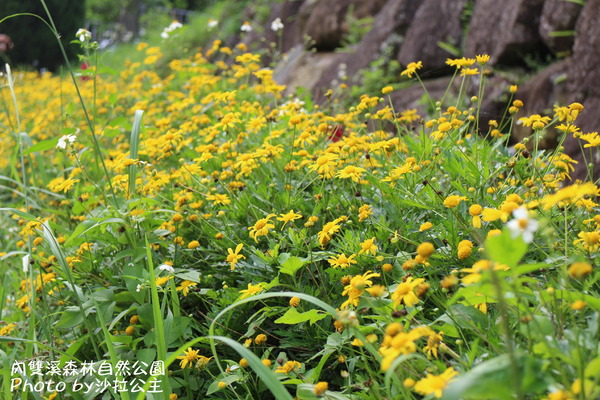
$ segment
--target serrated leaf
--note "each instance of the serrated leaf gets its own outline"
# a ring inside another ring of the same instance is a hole
[[[327,314],[314,309],[303,313],[299,313],[295,308],[291,308],[282,316],[273,322],[283,324],[289,324],[291,325],[309,321],[311,325],[316,322],[326,317]]]

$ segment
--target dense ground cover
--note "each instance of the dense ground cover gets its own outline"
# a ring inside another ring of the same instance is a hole
[[[0,145],[5,156],[0,159],[2,308],[1,347],[3,398],[152,398],[156,399],[301,398],[594,399],[600,396],[598,246],[600,242],[600,218],[595,200],[600,193],[592,175],[589,182],[569,182],[574,162],[559,148],[545,152],[536,145],[550,127],[580,138],[582,151],[591,162],[599,144],[597,133],[579,133],[575,123],[582,105],[556,106],[552,116],[533,115],[518,121],[532,128],[530,139],[508,146],[514,115],[523,104],[512,96],[516,88],[508,86],[505,118],[479,126],[479,106],[484,95],[487,57],[450,60],[462,85],[458,98],[426,99],[432,115],[417,115],[417,110],[393,110],[386,99],[393,86],[362,96],[360,103],[346,109],[334,100],[341,87],[331,91],[330,102],[320,107],[283,93],[284,89],[243,45],[228,49],[218,41],[187,58],[164,62],[161,47],[138,45],[145,58],[118,71],[92,67],[80,72],[75,87],[70,78],[15,71],[3,77]],[[419,62],[406,66],[402,79],[418,79]],[[479,86],[479,97],[465,95],[471,85]],[[65,382],[65,387],[47,386],[48,382]],[[89,37],[81,36],[83,46],[89,49]]]

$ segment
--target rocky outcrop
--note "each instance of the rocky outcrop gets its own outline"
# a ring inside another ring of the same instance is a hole
[[[466,0],[425,0],[418,10],[407,31],[406,36],[397,59],[403,66],[415,61],[422,61],[425,70],[434,71],[446,67],[445,60],[452,55],[442,48],[438,43],[445,42],[454,47],[460,47],[462,34],[461,15],[466,4]]]
[[[373,17],[385,4],[386,0],[318,0],[320,1],[309,0],[304,3],[299,12],[300,19],[303,20],[303,34],[310,37],[313,41],[313,47],[320,51],[331,51],[341,46],[343,38],[349,31],[348,16],[350,15],[357,20],[369,17]]]
[[[565,104],[568,100],[568,95],[566,85],[566,74],[569,68],[571,60],[564,60],[551,65],[532,77],[523,85],[519,89],[516,95],[517,98],[523,101],[524,106],[517,115],[517,120],[522,117],[534,114],[552,114],[554,104]],[[531,134],[531,129],[517,124],[513,130],[513,139],[516,143]],[[540,144],[543,147],[552,147],[556,145],[557,131],[548,132]]]
[[[546,52],[547,50],[538,32],[539,22],[544,0],[507,0],[503,1],[491,0],[477,0],[469,26],[469,31],[465,45],[465,54],[472,57],[478,54],[490,54],[492,64],[499,64],[516,65],[523,64],[524,56],[528,54]]]
[[[545,0],[543,7],[539,27],[539,33],[541,38],[548,48],[556,55],[566,55],[570,53],[574,42],[574,34],[575,24],[582,8],[580,4],[575,3],[562,0]]]

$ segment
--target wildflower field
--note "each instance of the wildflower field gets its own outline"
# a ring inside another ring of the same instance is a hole
[[[579,138],[583,154],[590,162],[598,150],[598,133],[580,132],[576,124],[581,104],[557,105],[552,116],[532,115],[518,120],[532,131],[522,143],[509,144],[514,117],[523,103],[515,97],[516,87],[506,87],[506,111],[503,118],[481,125],[479,111],[484,95],[488,57],[448,60],[461,86],[460,95],[436,99],[425,97],[430,113],[393,109],[388,97],[394,86],[363,95],[359,103],[346,107],[335,98],[343,88],[332,88],[327,104],[316,106],[307,98],[286,95],[258,54],[249,53],[244,45],[227,48],[218,41],[181,59],[164,61],[161,48],[139,43],[140,60],[119,71],[99,66],[88,35],[78,37],[90,66],[73,77],[9,70],[1,79],[0,148],[1,321],[0,326],[1,399],[10,399],[512,399],[600,399],[600,273],[597,268],[600,237],[599,190],[591,170],[585,183],[569,180],[575,162],[559,148],[544,151],[537,146],[541,136],[550,128]],[[409,64],[397,80],[419,80],[420,61]],[[474,86],[479,96],[466,95]]]

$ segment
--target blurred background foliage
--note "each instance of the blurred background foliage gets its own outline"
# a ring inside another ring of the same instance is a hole
[[[53,18],[70,60],[77,61],[77,51],[79,47],[69,44],[75,37],[75,32],[80,28],[89,29],[102,47],[109,47],[114,44],[132,42],[145,33],[151,34],[161,30],[174,19],[186,23],[199,16],[200,12],[223,2],[218,0],[45,0]],[[22,67],[57,71],[65,62],[55,39],[48,27],[40,20],[30,16],[19,16],[14,18],[9,18],[0,24],[0,32],[9,35],[14,44],[14,49],[6,55],[11,64]],[[37,14],[47,20],[46,13],[40,0],[31,0],[24,2],[20,0],[1,0],[0,5],[0,20],[12,15],[23,13]]]

